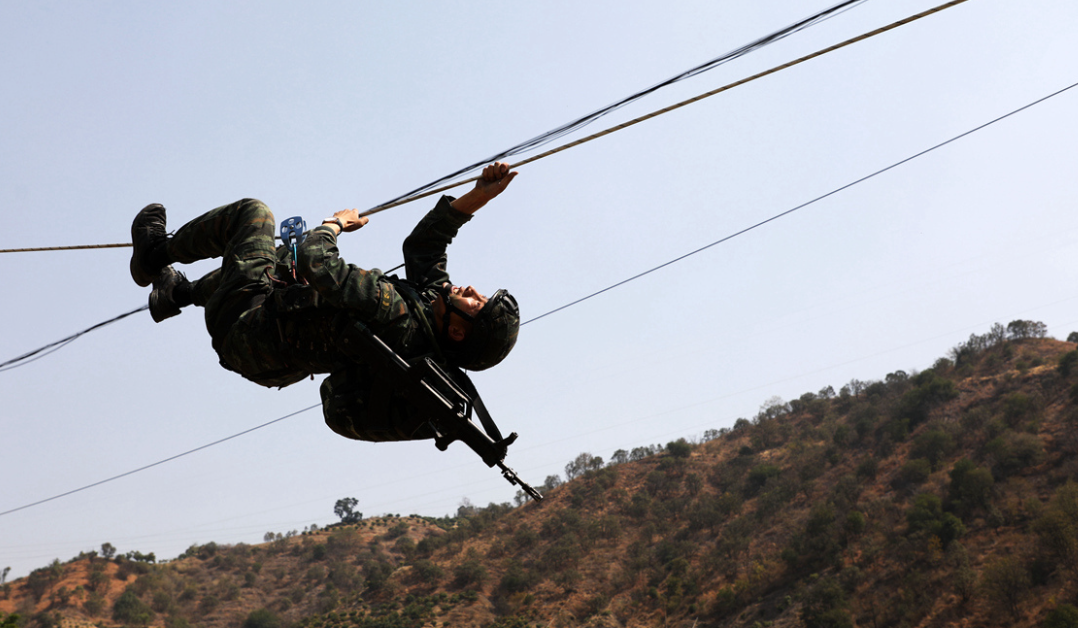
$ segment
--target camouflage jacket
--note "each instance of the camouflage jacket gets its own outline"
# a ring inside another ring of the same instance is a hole
[[[323,225],[312,229],[298,249],[297,275],[308,283],[274,288],[262,306],[243,313],[227,339],[227,362],[246,378],[268,387],[284,387],[315,373],[325,373],[356,366],[363,357],[348,351],[348,328],[358,322],[367,327],[406,360],[436,351],[427,328],[433,318],[429,298],[432,290],[448,280],[446,249],[461,227],[472,218],[450,207],[453,197],[443,197],[423,218],[404,241],[403,250],[407,275],[414,291],[377,269],[368,270],[345,262],[340,256],[334,229]],[[280,249],[277,276],[283,277],[291,253]]]

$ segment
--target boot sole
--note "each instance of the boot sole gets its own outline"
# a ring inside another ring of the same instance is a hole
[[[154,203],[143,208],[136,216],[131,228],[133,251],[129,266],[132,278],[139,287],[148,287],[156,277],[156,273],[149,273],[139,262],[145,255],[147,251],[142,250],[148,238],[144,232],[146,225],[141,223],[145,214],[153,210],[160,210],[163,223],[165,209],[162,204]],[[154,215],[151,219],[157,218]]]

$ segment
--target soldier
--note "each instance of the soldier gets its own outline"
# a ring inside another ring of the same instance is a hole
[[[326,423],[340,435],[365,440],[395,440],[431,437],[423,419],[408,406],[406,395],[381,391],[378,375],[367,366],[355,335],[366,327],[406,361],[429,356],[443,366],[482,371],[503,361],[516,342],[520,316],[515,299],[503,289],[488,298],[471,287],[453,286],[446,269],[446,247],[475,212],[502,192],[516,175],[503,162],[487,166],[474,187],[459,198],[443,197],[403,242],[407,281],[343,262],[338,253],[337,238],[342,232],[355,232],[369,221],[354,209],[339,211],[308,233],[293,260],[291,249],[274,246],[275,224],[271,210],[258,200],[246,199],[214,209],[179,228],[171,238],[166,233],[165,207],[155,203],[141,210],[132,224],[131,276],[139,286],[154,285],[149,301],[151,315],[157,323],[180,313],[182,307],[193,304],[204,307],[207,328],[222,366],[266,387],[284,387],[316,373],[332,373],[320,387]],[[222,256],[221,268],[192,283],[170,265]]]

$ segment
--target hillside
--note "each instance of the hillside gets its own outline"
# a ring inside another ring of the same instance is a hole
[[[1073,343],[1046,339],[1039,323],[1017,321],[961,344],[924,372],[892,372],[882,381],[851,381],[836,392],[830,387],[786,403],[773,399],[754,417],[690,442],[618,452],[608,462],[584,453],[566,467],[566,483],[549,479],[543,504],[464,506],[452,518],[386,517],[280,537],[263,545],[201,545],[162,565],[138,554],[117,558],[86,555],[38,570],[0,590],[0,614],[18,613],[0,623],[21,626],[163,626],[169,628],[395,628],[427,626],[792,626],[1078,626],[1078,406],[1078,354]]]

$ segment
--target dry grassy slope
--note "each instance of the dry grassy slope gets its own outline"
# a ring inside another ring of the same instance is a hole
[[[544,502],[514,509],[479,509],[447,532],[423,519],[403,519],[408,534],[396,538],[403,520],[368,521],[351,536],[344,530],[325,531],[260,546],[221,547],[213,556],[188,557],[118,580],[111,562],[106,609],[90,619],[76,597],[61,609],[56,591],[87,586],[88,561],[71,562],[35,605],[24,579],[12,583],[6,597],[0,594],[0,612],[12,612],[113,626],[111,606],[129,584],[157,608],[152,625],[238,627],[253,609],[268,607],[286,623],[312,628],[520,625],[573,626],[801,626],[801,610],[814,587],[812,573],[838,578],[846,587],[844,610],[856,626],[1037,626],[1058,602],[1078,603],[1076,573],[1046,568],[1032,525],[1065,479],[1078,479],[1077,412],[1068,392],[1078,373],[1062,379],[1055,364],[1075,345],[1051,340],[1025,340],[986,351],[966,368],[940,370],[954,385],[958,396],[936,405],[908,438],[884,447],[877,438],[912,383],[881,385],[854,398],[837,398],[806,405],[767,424],[750,425],[693,448],[685,460],[664,453],[594,472],[553,490]],[[945,549],[927,535],[909,535],[906,517],[915,494],[927,491],[946,498],[953,464],[964,457],[988,467],[985,443],[998,434],[1019,439],[1031,433],[1044,455],[998,477],[989,506],[964,515],[965,535]],[[920,435],[937,429],[953,435],[953,446],[923,484],[903,487],[898,481]],[[1015,618],[983,585],[991,564],[1004,557],[1017,557],[1034,580],[1019,596]],[[835,445],[835,430],[871,414],[872,429],[862,441]],[[773,464],[782,472],[754,494],[745,487],[750,470]],[[1019,392],[1033,408],[1006,430],[1006,399]],[[814,508],[829,504],[835,518],[806,533]],[[864,514],[864,530],[847,536],[842,531],[849,511]],[[878,461],[874,477],[858,476],[859,465],[872,456]],[[735,513],[714,515],[723,498],[742,502]],[[973,578],[967,602],[962,600],[961,574]],[[812,549],[829,539],[838,541],[825,550]]]

